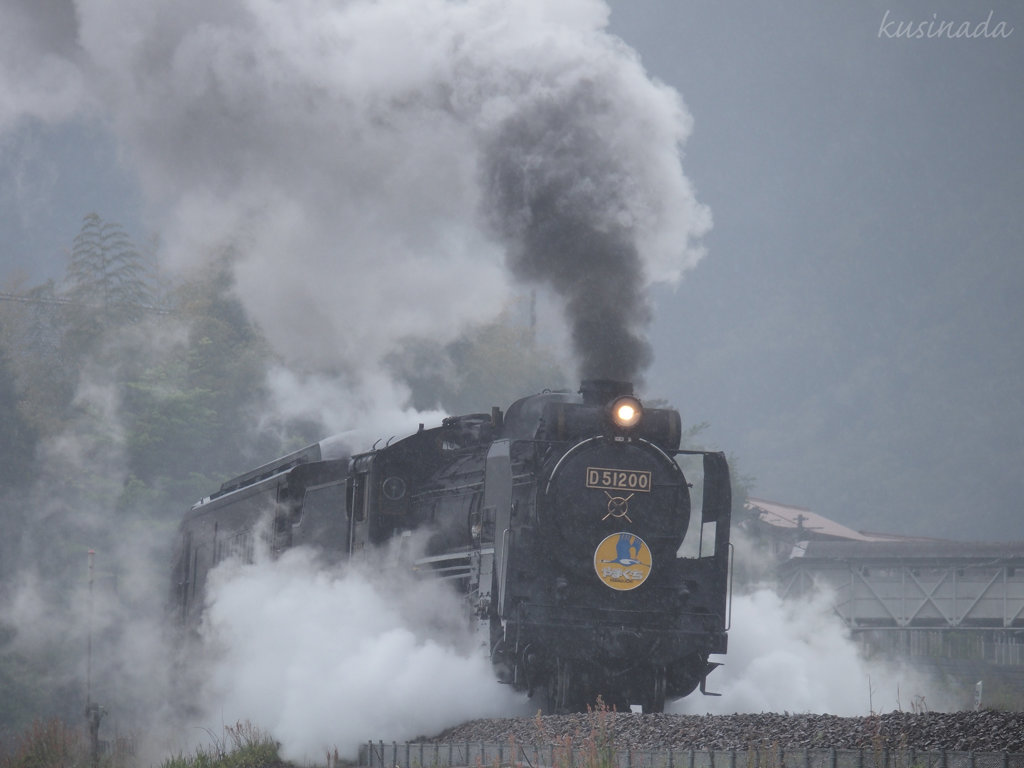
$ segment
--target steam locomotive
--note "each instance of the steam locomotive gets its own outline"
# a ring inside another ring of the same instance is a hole
[[[518,400],[504,411],[458,416],[365,453],[350,455],[339,440],[328,439],[230,480],[191,508],[182,522],[175,572],[175,610],[186,625],[198,623],[207,573],[229,556],[252,562],[256,547],[269,546],[273,553],[298,545],[312,545],[336,560],[356,559],[417,530],[426,537],[426,549],[413,560],[414,568],[450,582],[464,599],[468,620],[488,650],[497,678],[538,699],[545,712],[579,711],[601,699],[618,710],[640,704],[645,711],[662,712],[665,702],[704,688],[707,676],[718,664],[708,656],[726,652],[731,561],[729,468],[722,453],[680,450],[681,422],[677,410],[644,407],[628,383],[591,379],[577,393],[548,391]],[[703,458],[703,486],[699,511],[691,510],[690,487],[675,457],[690,453]]]

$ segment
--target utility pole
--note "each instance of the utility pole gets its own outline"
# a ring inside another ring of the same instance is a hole
[[[90,743],[91,764],[94,768],[98,768],[99,762],[99,727],[105,711],[98,703],[91,701],[92,652],[93,589],[94,585],[94,566],[95,550],[88,550],[88,604],[86,698],[85,714],[89,731]]]

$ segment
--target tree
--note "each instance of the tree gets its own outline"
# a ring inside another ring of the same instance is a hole
[[[4,301],[0,309],[0,341],[16,379],[18,411],[28,424],[34,437],[42,440],[62,430],[74,394],[77,374],[65,358],[62,340],[64,307],[52,281],[28,289],[18,287],[8,295],[16,296],[18,300]]]
[[[119,224],[104,221],[98,214],[91,213],[84,217],[81,232],[75,237],[66,276],[68,288],[64,295],[68,302],[65,326],[66,344],[81,355],[94,351],[97,343],[106,332],[137,321],[150,306],[152,297],[142,256]]]
[[[19,408],[20,400],[14,372],[6,348],[0,347],[0,486],[7,488],[23,486],[31,479],[30,471],[36,442],[36,432]]]
[[[289,433],[288,424],[280,431],[259,429],[265,417],[265,373],[271,354],[263,335],[250,321],[239,301],[233,295],[227,262],[211,266],[191,281],[178,287],[175,294],[176,320],[186,327],[185,339],[168,347],[121,383],[122,417],[125,428],[126,454],[130,476],[121,501],[122,508],[169,507],[180,509],[216,487],[223,479],[245,468],[248,462],[265,460],[281,449],[277,439]]]
[[[454,341],[444,346],[428,339],[408,338],[400,350],[385,359],[388,368],[411,388],[411,406],[422,410],[440,407],[451,413],[486,412],[493,406],[505,407],[517,399],[550,388],[559,388],[567,385],[565,369],[554,354],[537,343],[533,328],[513,320],[508,311],[493,322],[471,328]]]

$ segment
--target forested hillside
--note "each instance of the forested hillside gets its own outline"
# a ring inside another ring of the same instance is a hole
[[[55,715],[78,723],[87,696],[126,708],[137,691],[168,672],[132,656],[141,636],[162,634],[162,613],[177,520],[190,503],[216,489],[225,478],[326,436],[321,422],[277,416],[266,373],[277,361],[264,335],[233,296],[229,265],[239,255],[228,250],[206,261],[212,266],[186,280],[168,280],[121,226],[90,213],[71,244],[63,280],[36,285],[8,283],[0,287],[0,511],[4,531],[0,545],[0,733],[17,732],[35,718]],[[515,319],[515,307],[497,322],[472,330],[448,346],[413,338],[386,362],[393,376],[408,386],[411,407],[459,412],[503,406],[519,395],[566,383],[556,357],[538,348],[531,327]],[[94,572],[88,572],[88,551],[95,551]],[[146,652],[166,653],[152,641]]]
[[[64,281],[33,286],[5,285],[0,310],[0,473],[2,477],[0,559],[2,613],[0,619],[0,726],[19,727],[29,718],[57,713],[77,720],[83,705],[83,664],[89,642],[82,619],[93,620],[86,592],[88,550],[96,551],[96,593],[153,609],[158,576],[166,567],[177,518],[186,505],[250,462],[315,437],[315,424],[275,424],[265,416],[263,373],[269,358],[268,347],[230,294],[227,260],[186,282],[167,283],[120,226],[91,213],[71,245]],[[110,607],[96,603],[97,663],[114,622],[100,613]]]

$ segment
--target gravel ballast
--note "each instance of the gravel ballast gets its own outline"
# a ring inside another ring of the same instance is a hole
[[[515,742],[521,745],[564,743],[568,739],[577,744],[604,734],[618,747],[644,750],[665,749],[725,750],[772,746],[817,749],[912,749],[927,751],[1024,752],[1024,713],[995,711],[943,713],[931,712],[917,714],[898,712],[862,717],[838,717],[830,715],[792,714],[677,715],[602,712],[522,718],[481,719],[467,722],[423,741],[448,743],[481,742],[496,744]]]

